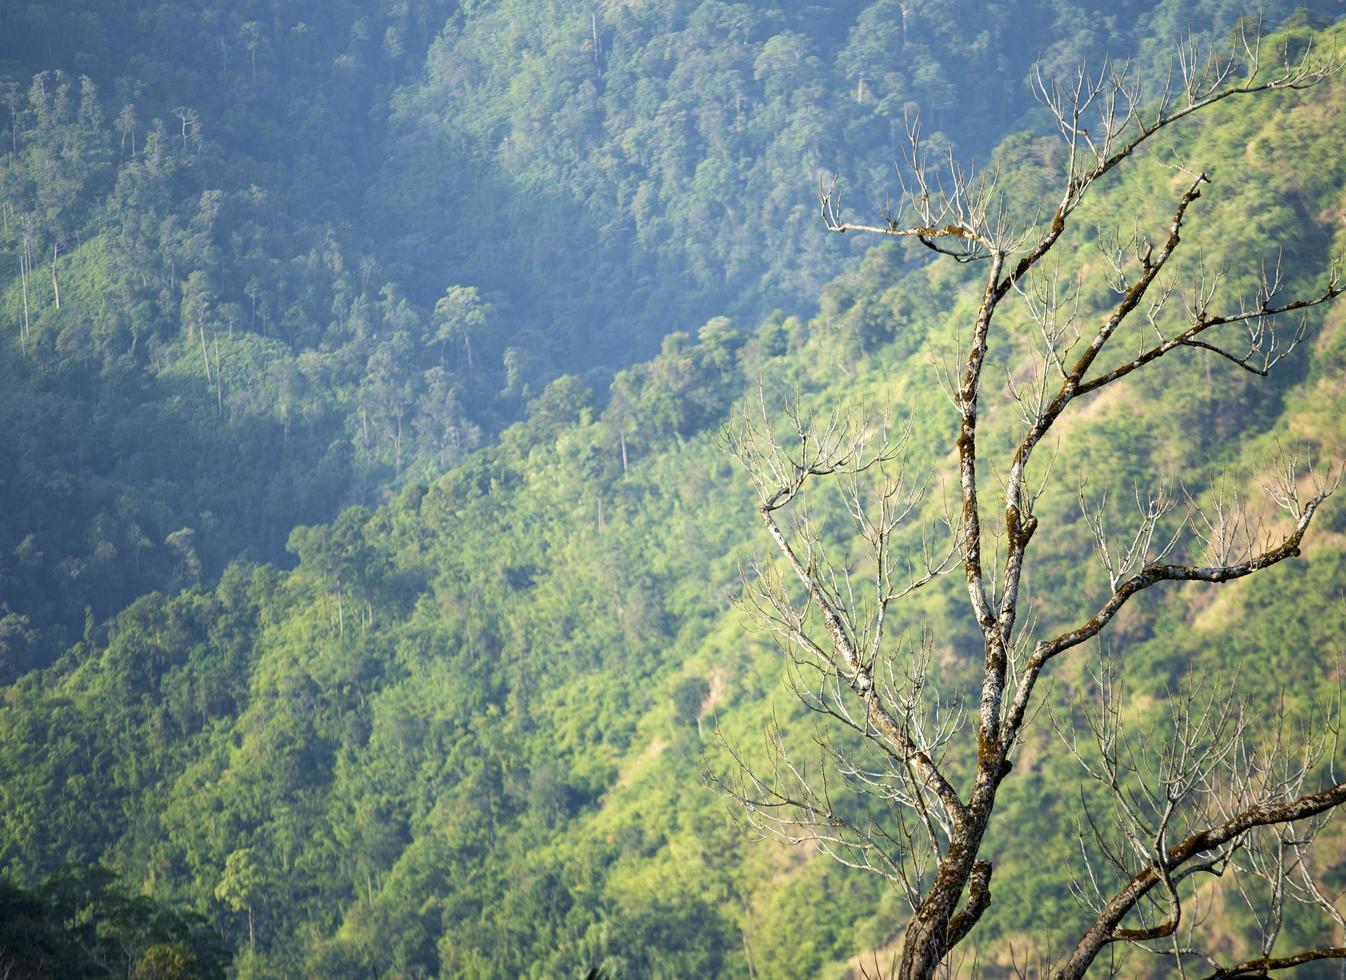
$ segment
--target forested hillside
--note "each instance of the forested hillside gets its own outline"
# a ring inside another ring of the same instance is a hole
[[[927,133],[976,157],[1033,119],[1023,79],[1037,56],[1053,69],[1108,51],[1137,51],[1154,66],[1186,16],[1182,4],[1087,5],[858,2],[826,7],[708,2],[652,5],[385,3],[212,5],[196,0],[166,5],[32,4],[0,8],[0,307],[3,311],[0,516],[0,678],[46,663],[80,635],[86,608],[100,621],[145,591],[212,581],[235,555],[280,562],[290,526],[333,516],[342,504],[377,501],[383,488],[432,478],[515,419],[560,372],[580,375],[602,401],[613,372],[655,353],[663,336],[726,314],[752,324],[774,309],[801,315],[859,248],[816,230],[814,184],[822,172],[846,173],[856,205],[880,205],[907,116],[919,107]],[[1188,27],[1215,35],[1243,11],[1218,3]]]
[[[898,404],[924,465],[947,477],[955,424],[937,375],[980,286],[974,269],[932,261],[919,249],[826,235],[816,219],[818,173],[845,173],[853,210],[878,214],[912,106],[932,140],[998,165],[1022,214],[1056,180],[1061,160],[1021,82],[1037,54],[1053,69],[1114,49],[1154,66],[1189,8],[1176,4],[858,2],[832,5],[499,3],[275,4],[0,8],[0,74],[9,76],[0,140],[0,677],[1,954],[47,975],[432,976],[838,976],[899,935],[905,912],[888,886],[799,849],[753,843],[703,777],[729,765],[714,729],[753,755],[773,713],[799,745],[809,728],[781,685],[780,655],[737,606],[743,562],[764,549],[750,488],[724,452],[719,431],[762,388],[773,405],[797,391],[810,412]],[[1281,444],[1331,460],[1346,457],[1346,306],[1315,312],[1306,344],[1265,382],[1204,351],[1187,351],[1071,418],[1045,499],[1033,597],[1047,626],[1091,605],[1101,589],[1075,493],[1079,474],[1120,489],[1170,470],[1198,497],[1225,475],[1247,487]],[[1099,229],[1165,225],[1181,158],[1213,176],[1190,232],[1236,292],[1261,260],[1281,254],[1287,291],[1310,291],[1345,240],[1346,164],[1339,153],[1346,88],[1340,76],[1318,88],[1218,107],[1102,189],[1070,242],[1081,254]],[[1190,671],[1233,672],[1257,696],[1314,690],[1346,651],[1346,505],[1330,500],[1300,560],[1211,597],[1198,585],[1174,587],[1120,623],[1115,638],[1143,716]],[[1012,950],[1049,947],[1083,920],[1066,886],[1082,787],[1078,766],[1041,719],[994,839],[996,894],[977,953],[989,976],[1007,972]],[[978,640],[951,579],[919,599],[943,686],[973,691]],[[1294,43],[1342,44],[1342,30],[1297,14]],[[1080,273],[1085,309],[1102,309],[1110,285],[1100,263]],[[1059,710],[1088,687],[1081,664],[1064,669],[1052,702]],[[1194,27],[1220,37],[1241,10],[1214,2]],[[1233,949],[1245,923],[1231,901],[1214,926]],[[1334,935],[1310,916],[1286,924],[1290,938]],[[1004,404],[982,438],[1007,443],[1014,430]],[[1326,871],[1341,885],[1340,848],[1325,847]]]

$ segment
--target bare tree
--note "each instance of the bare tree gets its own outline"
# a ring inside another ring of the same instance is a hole
[[[1033,456],[1076,400],[1122,381],[1179,348],[1201,348],[1261,377],[1304,340],[1307,312],[1346,290],[1339,261],[1314,295],[1284,299],[1279,262],[1268,264],[1251,296],[1225,300],[1221,276],[1171,267],[1189,214],[1211,179],[1191,171],[1160,235],[1102,242],[1114,299],[1094,323],[1056,248],[1092,187],[1184,118],[1246,96],[1311,87],[1341,69],[1340,60],[1312,49],[1268,58],[1259,36],[1243,35],[1229,51],[1206,54],[1192,41],[1181,46],[1163,86],[1150,91],[1128,64],[1106,64],[1097,75],[1082,70],[1066,85],[1038,76],[1034,88],[1065,139],[1061,195],[1028,220],[1012,214],[995,174],[964,170],[949,157],[931,162],[912,123],[899,202],[876,224],[853,224],[843,215],[839,180],[820,184],[821,213],[828,230],[914,239],[935,252],[984,269],[979,304],[955,357],[939,373],[957,415],[957,483],[942,511],[931,502],[932,478],[911,463],[910,429],[870,416],[811,417],[797,406],[747,412],[725,432],[728,448],[750,475],[778,561],[754,564],[746,595],[759,623],[781,643],[793,694],[832,723],[815,731],[817,760],[794,756],[777,726],[768,731],[769,766],[755,769],[735,746],[727,746],[739,764],[719,780],[757,830],[776,839],[810,843],[844,864],[878,873],[895,883],[911,909],[894,974],[904,980],[934,976],[991,904],[992,865],[981,853],[995,803],[1030,718],[1043,703],[1038,684],[1058,657],[1097,639],[1132,598],[1163,582],[1228,583],[1296,556],[1316,514],[1340,478],[1289,458],[1266,484],[1266,502],[1159,487],[1136,492],[1137,525],[1120,539],[1110,530],[1101,501],[1079,498],[1109,585],[1105,600],[1070,630],[1039,634],[1023,596],[1025,562],[1039,525],[1034,507],[1050,482],[1050,467]],[[1299,897],[1341,921],[1303,856],[1326,815],[1346,800],[1346,783],[1329,771],[1326,789],[1308,789],[1334,751],[1335,715],[1319,718],[1313,738],[1262,740],[1235,698],[1188,692],[1174,696],[1172,733],[1134,745],[1121,724],[1115,677],[1099,675],[1102,698],[1088,716],[1102,760],[1088,765],[1117,802],[1116,822],[1092,821],[1097,847],[1076,890],[1094,919],[1072,948],[1042,968],[1055,977],[1081,977],[1100,954],[1119,942],[1166,950],[1183,966],[1206,954],[1216,976],[1244,976],[1346,953],[1336,946],[1273,956],[1286,900]],[[909,631],[893,637],[898,602],[960,568],[983,656],[977,700],[938,688],[930,635]],[[1198,878],[1235,872],[1272,883],[1260,959],[1222,965],[1184,936]],[[840,547],[814,514],[817,495],[838,494],[864,550],[860,556]],[[1015,447],[1004,460],[979,457],[978,425],[1004,409],[1018,421]],[[1027,370],[1007,370],[1006,396],[996,401],[984,391],[989,350],[1027,344]],[[982,492],[988,472],[1002,483],[999,497]],[[1121,878],[1114,888],[1100,868],[1109,863]],[[1123,328],[1137,347],[1117,351]],[[1065,726],[1071,750],[1087,756]]]
[[[22,218],[22,230],[20,238],[20,265],[23,319],[22,342],[25,346],[31,338],[30,320],[29,283],[33,272],[34,260],[34,245],[37,233],[36,216],[26,213]]]
[[[201,121],[198,111],[190,107],[180,106],[173,110],[174,115],[179,119],[181,126],[181,136],[184,153],[189,149],[189,140],[199,151],[201,143]]]

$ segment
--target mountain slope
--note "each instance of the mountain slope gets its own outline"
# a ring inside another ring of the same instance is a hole
[[[857,256],[860,245],[815,233],[813,185],[820,171],[845,171],[863,208],[883,199],[906,112],[920,104],[928,133],[977,157],[1034,118],[1022,80],[1037,55],[1053,66],[1136,48],[1151,67],[1160,55],[1145,39],[1173,34],[1181,3],[1071,4],[1026,0],[994,9],[946,0],[803,5],[703,2],[670,5],[488,2],[278,3],[8,4],[0,12],[0,293],[0,427],[12,434],[0,449],[0,679],[46,664],[80,636],[87,609],[99,623],[149,590],[213,582],[232,557],[283,562],[287,531],[408,482],[429,481],[519,417],[550,380],[572,372],[601,394],[616,371],[655,354],[664,336],[726,312],[752,324],[775,309],[806,316],[821,287]],[[1218,0],[1192,25],[1206,38],[1226,32],[1239,9]],[[1280,1],[1266,7],[1271,22],[1292,9]]]
[[[796,390],[813,412],[898,402],[912,418],[917,455],[947,479],[954,422],[933,367],[950,348],[978,287],[972,272],[886,246],[823,288],[812,319],[769,317],[750,335],[722,319],[665,339],[658,357],[618,374],[603,409],[574,377],[557,380],[532,402],[528,418],[427,486],[409,485],[387,503],[292,533],[295,571],[233,563],[215,588],[139,598],[105,630],[94,620],[61,662],[6,689],[0,724],[0,861],[17,877],[40,877],[66,859],[102,860],[159,900],[192,904],[230,933],[240,975],[576,975],[597,964],[623,976],[814,976],[841,971],[857,950],[883,948],[903,922],[898,895],[806,852],[750,843],[700,776],[726,765],[712,727],[753,755],[773,713],[796,746],[807,743],[808,725],[781,686],[779,657],[730,602],[740,589],[740,563],[769,544],[757,531],[748,488],[717,443],[717,428],[762,385],[772,401]],[[1346,311],[1339,304],[1314,319],[1310,344],[1265,383],[1199,352],[1164,362],[1068,420],[1029,578],[1043,630],[1092,607],[1103,588],[1076,501],[1077,475],[1122,489],[1172,467],[1194,494],[1206,493],[1223,471],[1245,485],[1281,442],[1332,458],[1346,456]],[[1209,266],[1230,268],[1230,300],[1260,258],[1283,248],[1288,289],[1308,289],[1320,276],[1345,203],[1346,171],[1336,147],[1346,89],[1338,79],[1309,93],[1239,103],[1184,131],[1172,152],[1210,170],[1215,182],[1191,220]],[[1279,685],[1309,693],[1328,673],[1346,632],[1343,505],[1333,500],[1300,561],[1210,595],[1197,585],[1171,589],[1119,622],[1110,645],[1140,702],[1161,697],[1190,671],[1237,671],[1240,688],[1268,699]],[[995,831],[996,896],[977,946],[989,970],[1005,967],[1011,943],[1060,941],[1079,921],[1062,866],[1073,845],[1081,776],[1039,719]],[[1077,228],[1084,310],[1103,309],[1108,283],[1087,247],[1094,227],[1162,227],[1177,179],[1164,158],[1145,158],[1099,196]],[[935,636],[940,685],[970,692],[980,668],[958,581],[946,580],[903,612],[905,624]],[[1033,137],[1015,138],[997,152],[1015,164],[1017,195],[1050,178],[1053,153]],[[990,393],[982,444],[1007,446],[1017,425],[1004,396]],[[1088,689],[1083,663],[1065,664],[1058,675],[1057,708]],[[1013,333],[1004,338],[1009,373],[1021,351]],[[1237,942],[1237,916],[1220,927]]]

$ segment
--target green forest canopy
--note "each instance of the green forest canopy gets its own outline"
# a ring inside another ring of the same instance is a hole
[[[943,4],[850,4],[843,15],[719,3],[588,7],[502,3],[290,10],[182,5],[88,14],[32,6],[0,13],[7,98],[0,171],[4,466],[0,468],[0,668],[12,682],[0,710],[0,862],[46,973],[107,969],[114,936],[126,969],[172,956],[209,975],[223,960],[192,914],[224,930],[238,975],[576,975],[597,964],[617,975],[821,975],[890,940],[900,920],[894,895],[816,859],[748,842],[698,777],[709,724],[747,743],[772,711],[791,719],[774,654],[729,605],[756,540],[749,496],[716,442],[716,430],[757,383],[820,407],[902,400],[933,460],[949,443],[931,364],[967,303],[967,277],[895,246],[860,253],[816,227],[811,186],[818,169],[846,172],[855,208],[882,194],[903,110],[922,102],[929,132],[1011,167],[1025,195],[1051,171],[1046,149],[1019,83],[1037,48],[1006,25],[1051,23],[1050,64],[1124,45],[1153,60],[1179,8],[1013,4],[986,15]],[[1258,385],[1198,356],[1168,367],[1077,425],[1057,467],[1123,485],[1173,460],[1188,460],[1193,487],[1257,465],[1279,438],[1341,458],[1346,333],[1334,308],[1288,373]],[[1345,202],[1337,140],[1342,88],[1338,81],[1297,103],[1274,99],[1210,117],[1180,147],[1217,176],[1200,229],[1211,262],[1238,268],[1280,246],[1293,283],[1318,276]],[[1229,591],[1217,617],[1180,589],[1124,624],[1137,695],[1159,696],[1192,666],[1232,668],[1253,691],[1312,690],[1342,645],[1346,517],[1335,503],[1302,563]],[[1041,849],[1069,850],[1079,778],[1045,732],[1002,826],[1025,828],[996,842],[998,902],[987,915],[987,961],[1000,964],[1014,938],[1069,930],[1080,914]],[[1067,491],[1043,515],[1070,529],[1038,569],[1042,592],[1067,609],[1099,584],[1074,572],[1087,542]],[[1094,203],[1101,227],[1148,216],[1167,171],[1147,164]],[[946,589],[921,607],[956,686],[975,643]],[[69,907],[103,927],[95,939],[71,940]],[[1211,4],[1221,30],[1234,12]]]
[[[992,8],[947,0],[774,6],[765,3],[581,4],[407,2],[215,6],[199,0],[169,4],[7,5],[0,13],[0,310],[9,326],[0,342],[0,581],[7,615],[0,678],[49,662],[80,636],[86,608],[102,621],[144,592],[212,581],[233,557],[283,562],[288,529],[379,498],[384,488],[431,480],[510,423],[561,373],[578,375],[602,403],[615,372],[656,354],[664,336],[726,314],[753,325],[775,310],[807,317],[823,286],[859,255],[860,244],[818,232],[813,185],[821,172],[845,173],[854,206],[878,208],[890,186],[905,116],[919,106],[928,136],[975,158],[1036,119],[1024,80],[1035,57],[1054,70],[1109,52],[1135,52],[1154,73],[1185,26],[1219,37],[1245,11],[1225,1],[1206,4],[1017,2]],[[1264,11],[1272,23],[1292,8],[1273,2]]]

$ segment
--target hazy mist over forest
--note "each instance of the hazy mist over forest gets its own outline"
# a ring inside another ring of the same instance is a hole
[[[843,0],[831,4],[711,0],[175,0],[0,3],[0,977],[719,977],[1136,976],[1337,976],[1346,941],[1340,682],[1346,655],[1346,494],[1333,495],[1346,451],[1346,168],[1346,5],[1222,0]]]

